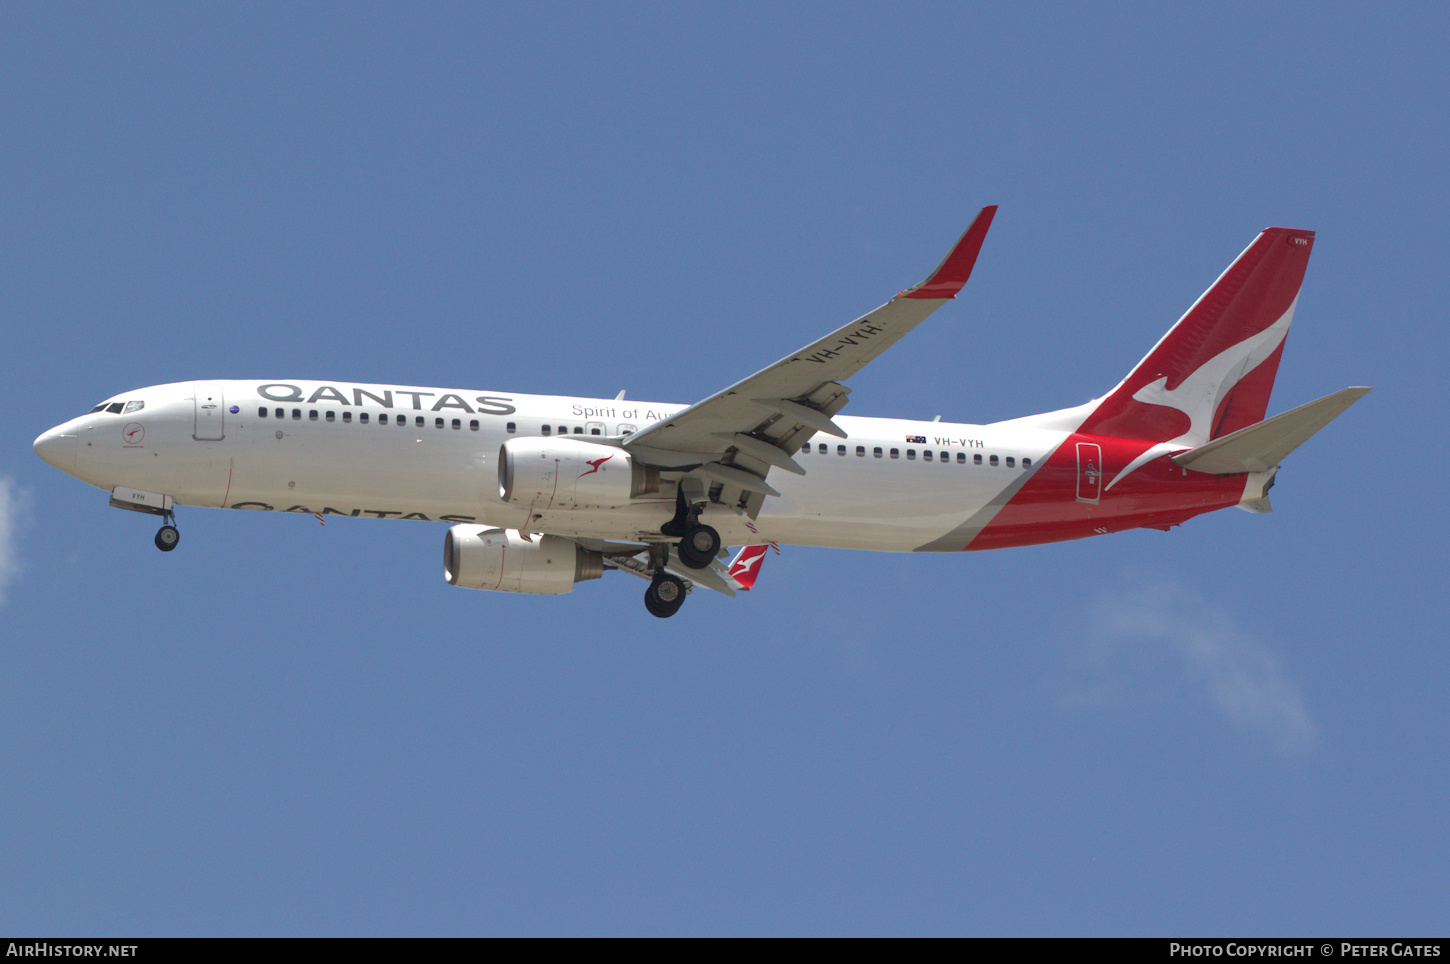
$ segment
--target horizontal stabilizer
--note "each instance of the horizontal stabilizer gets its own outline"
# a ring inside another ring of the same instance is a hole
[[[1172,461],[1183,467],[1210,474],[1235,474],[1273,469],[1290,453],[1372,389],[1368,387],[1350,387],[1172,457]]]

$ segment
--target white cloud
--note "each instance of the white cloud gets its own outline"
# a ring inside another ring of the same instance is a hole
[[[17,545],[17,535],[23,511],[28,502],[27,493],[18,487],[10,477],[0,477],[0,607],[6,603],[8,586],[21,570]]]
[[[1284,754],[1306,749],[1315,743],[1317,731],[1298,685],[1286,675],[1280,661],[1263,639],[1238,624],[1230,611],[1173,582],[1151,576],[1127,581],[1121,587],[1099,593],[1090,610],[1087,638],[1075,641],[1077,657],[1091,664],[1092,683],[1084,680],[1074,687],[1072,702],[1099,704],[1120,702],[1146,693],[1155,696],[1185,681],[1204,692],[1213,706],[1233,727]]]

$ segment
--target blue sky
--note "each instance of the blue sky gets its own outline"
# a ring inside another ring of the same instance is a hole
[[[33,934],[1442,934],[1450,929],[1447,594],[1443,378],[1450,30],[1440,5],[1253,4],[1204,7],[892,5],[11,5],[0,17],[0,213],[9,411],[0,429],[0,931]],[[1268,517],[1225,510],[1172,530],[962,556],[884,555],[788,547],[740,599],[697,593],[673,620],[648,617],[638,581],[615,574],[558,599],[461,592],[442,581],[439,525],[183,510],[178,552],[155,552],[152,523],[34,458],[36,434],[127,388],[195,378],[320,378],[693,402],[809,342],[924,277],[982,204],[1002,206],[965,293],[853,380],[850,413],[983,422],[1077,404],[1111,387],[1263,226],[1283,224],[1319,232],[1270,412],[1358,383],[1376,390],[1285,463]]]

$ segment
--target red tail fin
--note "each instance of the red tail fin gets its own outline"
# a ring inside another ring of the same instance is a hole
[[[1104,398],[1078,431],[1085,433],[1160,442],[1177,440],[1195,446],[1263,420],[1314,239],[1314,232],[1277,227],[1264,230],[1120,384]]]

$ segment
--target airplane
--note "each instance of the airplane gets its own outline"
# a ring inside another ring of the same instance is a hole
[[[1103,396],[1075,407],[981,425],[840,415],[852,391],[843,383],[962,290],[969,278],[997,208],[985,206],[928,278],[845,326],[693,405],[579,397],[297,379],[188,381],[123,392],[38,436],[33,449],[48,463],[109,493],[110,505],[162,517],[155,545],[168,552],[179,544],[174,507],[191,506],[446,522],[444,578],[452,586],[506,592],[561,595],[611,569],[647,580],[645,608],[656,617],[672,617],[696,586],[732,595],[754,585],[767,545],[799,545],[900,552],[955,552],[1047,543],[1143,527],[1166,530],[1208,511],[1234,506],[1258,513],[1270,511],[1268,495],[1282,459],[1371,389],[1350,387],[1266,420],[1267,405],[1314,240],[1314,232],[1273,226],[1262,231],[1125,378]],[[728,566],[723,545],[745,546]]]

